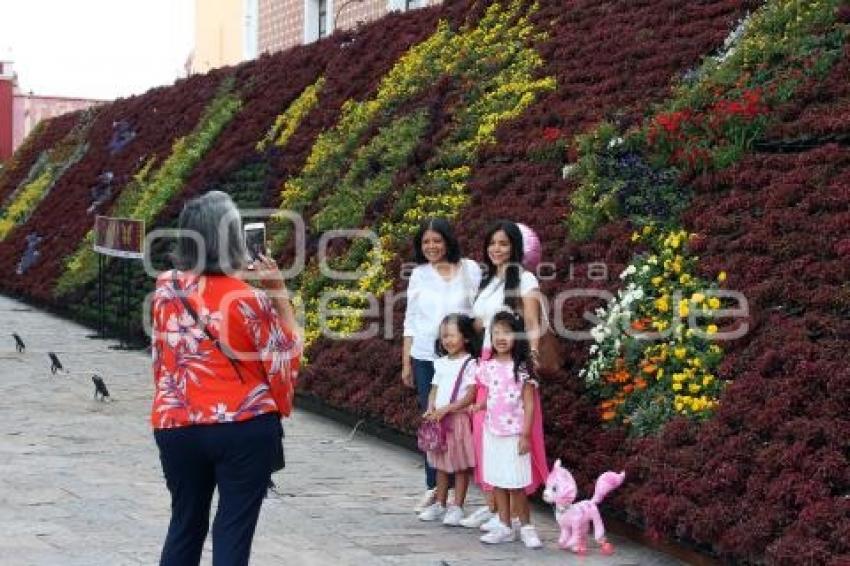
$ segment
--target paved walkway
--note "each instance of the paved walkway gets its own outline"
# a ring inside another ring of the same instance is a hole
[[[169,516],[169,501],[148,423],[151,389],[149,358],[145,353],[110,350],[108,342],[86,339],[87,329],[0,296],[0,412],[4,421],[0,437],[0,554],[3,565],[155,565]],[[617,554],[606,559],[595,555],[581,560],[555,548],[556,526],[550,514],[539,512],[534,517],[547,548],[531,552],[518,543],[487,548],[469,530],[419,522],[410,510],[418,494],[423,472],[417,455],[347,429],[310,413],[300,412],[287,423],[287,469],[276,476],[279,494],[266,501],[255,540],[252,565],[419,565],[502,564],[665,565],[678,562],[614,536]],[[92,372],[103,375],[115,402],[93,402]],[[51,376],[46,351],[56,351],[69,373]],[[26,353],[16,354],[10,333],[18,332],[28,344]],[[209,541],[203,564],[210,561]],[[472,502],[481,501],[476,491]]]

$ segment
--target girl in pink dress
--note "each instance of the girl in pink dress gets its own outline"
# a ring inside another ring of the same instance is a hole
[[[481,537],[481,542],[495,544],[514,541],[516,535],[511,518],[512,510],[517,514],[520,524],[519,535],[528,548],[538,548],[542,545],[530,518],[526,489],[534,483],[532,460],[532,433],[535,421],[535,392],[537,388],[522,316],[508,311],[502,311],[494,315],[491,326],[492,358],[480,363],[476,377],[478,383],[486,389],[487,395],[483,403],[475,403],[473,410],[484,411],[484,424],[482,432],[482,480],[493,488],[493,496],[498,514],[498,523],[488,528],[489,532]]]
[[[467,409],[473,402],[475,391],[476,359],[480,349],[471,318],[463,314],[452,314],[445,317],[439,327],[439,337],[436,348],[438,356],[434,363],[435,369],[424,419],[443,423],[446,431],[446,445],[444,450],[426,452],[427,463],[436,470],[436,483],[435,502],[420,513],[419,518],[424,521],[442,520],[443,524],[449,526],[458,526],[464,518],[463,508],[473,469],[476,465],[470,417]],[[449,475],[454,474],[454,501],[448,503]]]

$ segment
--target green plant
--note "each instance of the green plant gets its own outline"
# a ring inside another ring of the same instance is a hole
[[[152,171],[155,158],[151,157],[119,195],[110,212],[111,216],[126,217],[144,221],[148,227],[164,207],[182,187],[189,174],[210,148],[221,131],[240,109],[242,104],[238,94],[234,92],[234,79],[230,77],[223,81],[218,93],[205,110],[192,132],[173,142],[171,154],[159,166],[156,171]],[[53,294],[60,296],[94,279],[96,275],[96,256],[90,245],[94,237],[90,231],[74,255],[66,260],[65,270],[57,282]]]

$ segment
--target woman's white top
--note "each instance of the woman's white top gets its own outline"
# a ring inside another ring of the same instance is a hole
[[[484,327],[484,335],[483,348],[491,348],[490,329],[491,321],[495,314],[505,308],[505,280],[495,275],[487,285],[478,295],[475,299],[472,308],[472,317],[481,320]],[[539,287],[538,281],[534,274],[526,270],[522,270],[520,278],[518,303],[522,304],[521,298]]]
[[[408,285],[406,309],[404,323],[404,337],[413,337],[411,355],[415,359],[432,361],[436,359],[435,344],[439,334],[439,325],[447,314],[459,313],[471,315],[472,302],[481,280],[481,269],[475,261],[463,258],[459,264],[459,268],[450,280],[445,280],[430,263],[420,265],[413,269]]]
[[[440,357],[434,360],[435,373],[430,385],[438,387],[435,399],[435,408],[439,409],[450,404],[452,395],[458,375],[466,360],[471,357],[468,355],[462,355],[453,359],[446,356]],[[471,387],[475,386],[476,360],[471,360],[465,367],[455,401],[463,399]]]

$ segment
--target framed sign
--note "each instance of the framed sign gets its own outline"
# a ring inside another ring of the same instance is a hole
[[[124,218],[117,218],[97,215],[94,228],[94,252],[110,256],[135,259],[143,259],[143,245],[145,233],[144,221]]]

